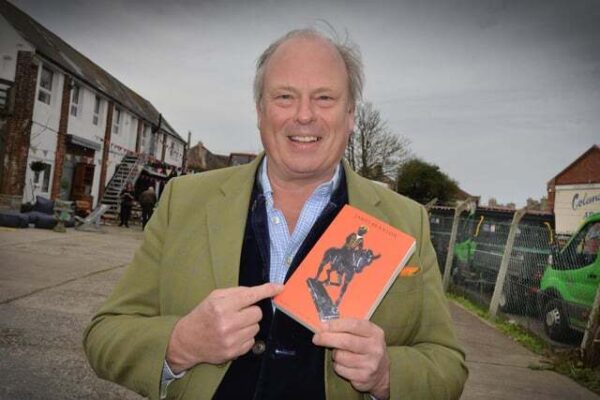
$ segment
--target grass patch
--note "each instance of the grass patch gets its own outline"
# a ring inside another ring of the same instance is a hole
[[[542,356],[547,360],[547,364],[530,366],[531,369],[542,370],[550,369],[567,376],[595,393],[600,394],[600,368],[593,369],[584,367],[580,357],[579,348],[559,349],[554,349],[551,344],[517,324],[509,322],[501,318],[492,318],[486,309],[464,297],[451,293],[447,293],[448,298],[459,304],[472,313],[489,322],[506,335],[533,352]]]
[[[556,361],[553,363],[554,371],[567,376],[596,393],[600,395],[600,368],[593,369],[584,367],[579,355],[578,349],[570,349],[566,350],[553,352],[553,359]]]

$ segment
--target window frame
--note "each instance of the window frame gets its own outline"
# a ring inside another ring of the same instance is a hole
[[[40,170],[34,171],[33,182],[34,185],[40,185],[40,191],[45,193],[49,192],[50,186],[50,181],[52,169],[52,165],[44,160],[40,160],[44,165],[44,169]]]
[[[120,127],[122,118],[122,110],[119,108],[115,107],[114,113],[113,114],[112,129],[112,133],[119,135],[120,131]]]
[[[97,126],[99,125],[100,116],[102,109],[102,100],[100,96],[96,95],[95,98],[93,113],[92,123]]]
[[[46,193],[49,192],[50,188],[50,182],[52,167],[52,165],[48,163],[45,163],[44,175],[42,183],[42,192]]]
[[[45,65],[42,65],[39,79],[37,99],[40,102],[49,106],[52,104],[52,96],[53,92],[54,80],[55,71]],[[44,79],[44,72],[49,73],[49,79]],[[43,83],[48,82],[48,87]]]
[[[75,83],[72,87],[71,92],[70,115],[76,117],[78,117],[81,113],[81,86]]]

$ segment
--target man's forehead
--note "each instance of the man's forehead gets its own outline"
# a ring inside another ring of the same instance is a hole
[[[315,77],[320,76],[324,78],[329,75],[333,78],[345,80],[347,72],[343,59],[333,44],[325,39],[315,36],[305,36],[288,39],[284,42],[276,49],[266,66],[265,73],[267,80],[274,71],[277,75],[285,75],[305,72],[308,74],[312,73]]]

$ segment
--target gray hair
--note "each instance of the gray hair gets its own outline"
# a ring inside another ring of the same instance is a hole
[[[255,104],[259,109],[263,97],[264,83],[264,76],[267,63],[280,45],[288,40],[299,37],[322,39],[333,45],[341,57],[345,65],[348,76],[349,102],[353,109],[362,98],[362,94],[364,78],[363,65],[360,51],[357,45],[350,41],[347,36],[342,42],[337,35],[328,36],[312,28],[292,30],[269,45],[265,51],[261,54],[256,63],[256,71],[253,88]]]

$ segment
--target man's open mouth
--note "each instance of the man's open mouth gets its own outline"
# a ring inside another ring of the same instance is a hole
[[[289,136],[289,139],[294,142],[305,143],[310,143],[319,141],[322,138],[315,136]]]

